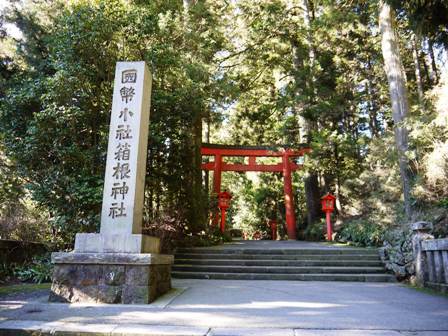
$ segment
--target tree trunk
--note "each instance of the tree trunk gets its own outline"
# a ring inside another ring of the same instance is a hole
[[[368,92],[369,98],[368,102],[369,122],[369,126],[372,136],[372,137],[376,137],[379,135],[380,131],[378,123],[377,115],[378,110],[376,104],[376,103],[373,98],[372,89],[370,83],[368,83]]]
[[[202,138],[202,120],[201,113],[197,112],[196,118],[193,126],[194,128],[194,135],[192,153],[194,157],[192,170],[193,176],[191,183],[191,195],[188,197],[191,203],[191,223],[197,233],[205,228],[207,214],[207,203],[204,196],[202,181],[202,172],[201,168],[202,158],[201,154]]]
[[[210,113],[210,109],[208,109],[207,120],[206,119],[207,125],[206,123],[205,137],[205,141],[206,143],[210,143],[210,132],[211,126]],[[209,196],[209,175],[210,175],[208,170],[206,170],[204,176],[204,188],[207,196],[208,194]],[[205,162],[209,162],[209,160],[207,157]]]
[[[315,51],[312,41],[310,19],[309,4],[307,0],[302,0],[303,16],[304,23],[307,30],[308,58],[309,67],[310,71],[310,75],[308,79],[302,82],[298,75],[304,66],[304,59],[300,55],[300,47],[295,39],[291,41],[292,50],[296,97],[300,96],[299,88],[306,88],[309,93],[309,98],[307,103],[310,105],[314,102],[315,91],[314,84],[314,75]],[[310,171],[305,174],[304,188],[305,186],[305,196],[307,211],[307,225],[310,225],[318,221],[320,216],[320,198],[318,178],[317,173],[313,171]],[[312,132],[317,128],[317,124],[311,120],[300,117],[301,112],[306,108],[306,104],[302,102],[300,107],[296,101],[294,109],[300,129],[299,134],[299,142],[305,142],[309,144],[311,141]],[[295,5],[291,2],[291,6]]]
[[[434,52],[433,43],[429,37],[428,40],[428,44],[429,54],[431,62],[430,63],[431,67],[431,71],[433,75],[433,83],[434,85],[438,83],[439,81],[439,76],[437,66],[435,61],[435,57]]]
[[[430,58],[429,56],[424,53],[424,50],[423,52],[424,56],[422,59],[422,64],[424,72],[424,75],[426,83],[431,84],[432,82],[432,76],[430,73],[429,67],[428,67],[427,63],[427,59]]]
[[[317,172],[311,171],[305,175],[305,188],[307,211],[307,226],[319,221],[320,216],[320,195]],[[311,32],[311,21],[310,8],[308,0],[302,0],[303,11],[304,15],[303,16],[305,27],[307,32],[306,36],[308,47],[308,53],[310,73],[310,77],[308,84],[310,94],[309,103],[313,105],[316,92],[314,71],[316,55]],[[317,130],[317,123],[311,120],[306,120],[307,135],[307,143],[310,143],[313,131]]]
[[[207,215],[207,203],[205,199],[203,190],[201,165],[202,161],[201,151],[202,141],[202,106],[196,104],[192,98],[192,104],[189,112],[193,114],[191,127],[192,131],[187,137],[189,140],[186,148],[191,156],[191,167],[188,167],[188,194],[186,200],[188,204],[186,217],[190,225],[191,231],[198,232],[205,228]],[[191,7],[195,5],[193,0],[183,0],[183,21],[186,33],[189,33],[194,29],[191,14],[190,16]],[[193,52],[190,57],[194,57]]]
[[[320,217],[320,197],[319,188],[318,175],[314,172],[310,172],[305,175],[305,193],[307,209],[307,225],[310,225],[319,221]]]
[[[313,38],[311,32],[311,21],[309,1],[307,0],[302,0],[303,12],[303,17],[306,30],[306,38],[308,46],[308,53],[309,61],[310,75],[311,79],[309,84],[311,84],[310,87],[312,89],[313,95],[311,98],[311,102],[316,94],[314,85],[315,83],[315,79],[314,70],[316,54],[315,49],[313,42]]]
[[[423,102],[424,98],[423,87],[421,77],[420,65],[417,44],[417,39],[414,33],[412,37],[413,57],[415,72],[416,81],[418,96],[418,100],[420,107],[423,107]]]
[[[403,66],[401,61],[398,43],[393,26],[392,12],[390,6],[381,0],[380,5],[379,22],[382,38],[382,51],[385,69],[389,85],[389,90],[392,107],[392,113],[394,124],[395,141],[398,154],[399,165],[403,190],[405,214],[408,220],[412,218],[411,195],[411,188],[412,174],[406,154],[408,147],[408,131],[403,123],[408,115],[408,98],[404,73]]]

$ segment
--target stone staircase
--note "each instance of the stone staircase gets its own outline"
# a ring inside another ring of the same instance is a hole
[[[326,248],[298,249],[290,248],[286,249],[278,248],[261,249],[251,248],[185,248],[179,249],[175,255],[175,260],[172,273],[172,278],[197,279],[255,280],[288,280],[311,281],[354,281],[377,282],[395,282],[395,276],[387,274],[380,259],[376,249],[351,248]]]

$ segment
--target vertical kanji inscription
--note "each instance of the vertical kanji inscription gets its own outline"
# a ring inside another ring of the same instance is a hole
[[[146,159],[151,87],[151,76],[144,62],[118,62],[115,75],[114,90],[109,133],[109,138],[103,198],[103,204],[101,222],[101,232],[108,232],[128,234],[141,233],[141,226],[143,210],[144,183],[146,168]]]

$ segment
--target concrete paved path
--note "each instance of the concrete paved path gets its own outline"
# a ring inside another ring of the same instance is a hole
[[[448,336],[448,298],[426,294],[398,284],[383,283],[318,282],[262,281],[176,280],[172,282],[177,290],[149,305],[59,304],[45,302],[45,297],[29,302],[0,302],[0,330],[9,330],[13,333],[16,327],[57,331],[62,335],[69,335],[63,331],[97,331],[97,335],[206,335],[235,336],[239,335],[276,336],[315,336],[389,335]]]

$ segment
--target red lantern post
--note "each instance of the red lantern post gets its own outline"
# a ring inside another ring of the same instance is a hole
[[[232,197],[232,195],[225,190],[224,191],[219,193],[218,196],[218,207],[220,208],[221,212],[221,220],[220,229],[223,234],[225,230],[226,212],[227,210],[230,206],[230,201]]]
[[[327,240],[332,241],[332,235],[333,235],[331,223],[331,214],[334,210],[334,204],[336,199],[337,198],[332,195],[328,193],[328,194],[322,197],[321,199],[322,209],[326,214],[327,235]]]

